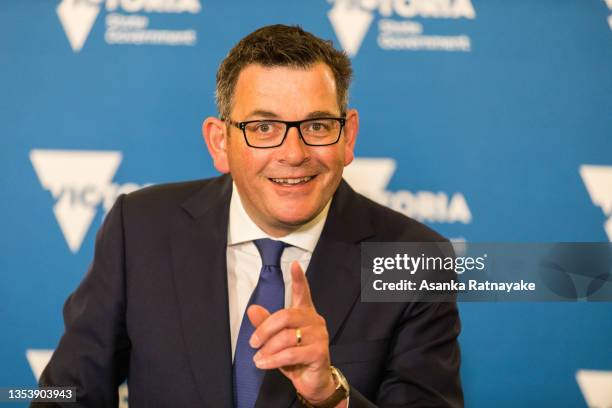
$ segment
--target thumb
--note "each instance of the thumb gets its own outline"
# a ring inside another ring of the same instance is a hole
[[[247,314],[250,321],[255,328],[257,328],[264,321],[270,316],[270,312],[265,308],[261,306],[257,305],[251,305],[247,310]]]
[[[291,307],[313,307],[308,281],[300,265],[296,260],[291,265],[292,287],[292,292]]]

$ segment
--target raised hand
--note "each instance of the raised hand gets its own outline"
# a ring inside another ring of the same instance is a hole
[[[247,311],[248,316],[255,329],[250,341],[251,346],[259,349],[254,358],[255,365],[261,369],[279,369],[293,384],[297,392],[314,405],[328,398],[336,389],[330,369],[329,339],[325,319],[318,314],[313,304],[307,279],[298,262],[294,261],[291,265],[292,285],[292,299],[290,307],[271,314],[264,308],[258,305],[252,305]]]

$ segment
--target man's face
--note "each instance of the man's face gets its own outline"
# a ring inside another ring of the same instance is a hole
[[[282,145],[275,148],[252,148],[247,145],[241,130],[231,126],[226,137],[226,148],[229,170],[237,186],[245,208],[252,219],[266,232],[275,236],[282,236],[314,218],[325,206],[339,185],[344,167],[352,161],[354,144],[358,125],[356,111],[350,111],[347,116],[347,123],[337,144],[326,146],[306,146],[300,138],[297,128],[291,128]],[[333,74],[327,65],[319,63],[306,70],[287,67],[266,67],[251,64],[241,71],[235,89],[231,120],[238,122],[263,119],[275,119],[293,121],[326,116],[340,117]],[[282,180],[307,178],[295,184],[290,184]]]

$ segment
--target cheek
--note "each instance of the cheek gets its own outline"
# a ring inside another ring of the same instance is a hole
[[[230,166],[231,174],[237,184],[241,187],[242,191],[248,192],[252,199],[259,201],[266,198],[261,196],[266,187],[267,179],[261,176],[266,168],[267,160],[258,152],[252,152],[243,149],[239,151],[233,151],[230,162]]]
[[[345,156],[344,151],[344,147],[337,146],[335,149],[323,152],[319,155],[318,159],[330,172],[332,176],[340,176],[344,166]]]
[[[232,173],[235,179],[236,176],[241,177],[248,177],[250,169],[254,169],[254,162],[256,161],[252,153],[239,144],[240,141],[235,141],[234,139],[233,143],[230,143],[228,148],[229,156],[229,160]]]

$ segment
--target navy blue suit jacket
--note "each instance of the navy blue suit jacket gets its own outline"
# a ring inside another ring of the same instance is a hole
[[[127,377],[130,407],[232,407],[232,378],[226,261],[227,227],[232,184],[228,175],[212,179],[150,187],[119,198],[97,234],[93,264],[79,286],[64,305],[65,332],[40,380],[40,386],[76,385],[79,407],[112,407],[117,405],[117,388]],[[463,398],[459,374],[460,354],[457,338],[461,329],[456,303],[360,303],[360,243],[367,241],[443,241],[442,237],[423,225],[357,194],[343,180],[334,196],[324,228],[306,272],[317,311],[326,319],[330,340],[331,361],[344,373],[351,385],[350,407],[463,407]],[[277,370],[270,370],[265,375],[256,407],[299,407],[292,384]]]

